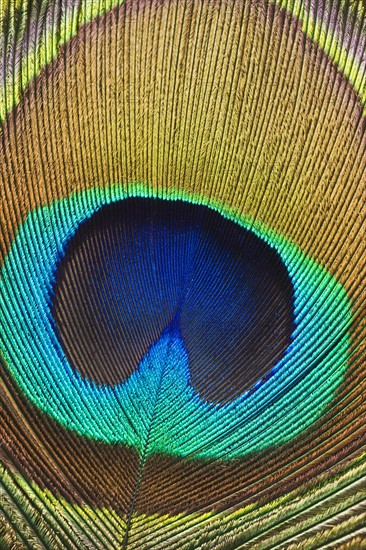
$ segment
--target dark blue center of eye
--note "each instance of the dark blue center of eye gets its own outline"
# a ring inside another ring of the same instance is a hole
[[[188,353],[191,384],[203,399],[216,403],[226,402],[238,396],[270,374],[272,368],[283,355],[290,342],[293,325],[293,289],[289,275],[277,252],[252,233],[208,207],[184,202],[141,198],[125,200],[103,208],[89,220],[82,224],[69,244],[64,258],[59,266],[55,285],[54,314],[60,340],[70,362],[82,375],[98,382],[114,385],[128,378],[151,347],[165,331],[179,332]]]

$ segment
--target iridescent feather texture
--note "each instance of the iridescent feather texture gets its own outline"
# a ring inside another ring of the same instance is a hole
[[[363,1],[337,0],[132,0],[0,1],[0,281],[1,452],[0,548],[64,549],[365,548],[365,488],[366,469],[365,284],[366,152],[366,9]]]

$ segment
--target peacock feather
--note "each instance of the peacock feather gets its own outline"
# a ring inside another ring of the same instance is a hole
[[[44,0],[36,1],[0,0],[0,272],[1,462],[0,547],[6,549],[110,549],[365,548],[366,408],[365,222],[366,214],[366,6],[362,0]]]

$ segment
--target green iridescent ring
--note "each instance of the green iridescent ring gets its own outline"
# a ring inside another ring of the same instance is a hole
[[[84,436],[109,443],[122,443],[142,451],[150,428],[139,412],[143,409],[148,419],[155,408],[154,394],[159,390],[159,404],[153,415],[157,417],[147,454],[160,453],[199,458],[222,457],[232,459],[288,441],[310,426],[322,415],[342,380],[347,366],[351,309],[344,287],[324,268],[284,237],[250,219],[235,215],[222,205],[213,205],[201,198],[174,195],[187,202],[206,204],[254,234],[276,250],[287,269],[294,288],[294,312],[295,324],[291,343],[267,380],[258,380],[254,388],[221,407],[201,400],[190,385],[188,358],[179,335],[164,335],[153,345],[134,373],[123,383],[112,386],[88,380],[72,369],[66,358],[56,334],[51,312],[52,287],[58,265],[68,243],[82,222],[90,217],[104,205],[128,198],[120,185],[109,189],[99,188],[73,195],[32,211],[20,227],[2,270],[0,318],[5,359],[19,386],[32,403],[66,427]],[[148,197],[148,192],[140,185],[135,185],[132,196]],[[170,367],[162,375],[167,357]]]

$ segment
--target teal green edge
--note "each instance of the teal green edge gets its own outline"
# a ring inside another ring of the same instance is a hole
[[[284,443],[308,428],[323,414],[343,379],[348,359],[351,307],[344,288],[330,273],[283,236],[252,219],[241,215],[224,205],[206,198],[177,191],[154,193],[145,184],[135,183],[127,189],[119,184],[77,193],[32,211],[20,227],[2,269],[0,295],[1,350],[7,365],[19,386],[30,401],[65,427],[83,436],[112,444],[123,443],[142,452],[149,436],[147,454],[160,453],[187,457],[232,459]],[[68,363],[57,336],[50,305],[55,274],[66,245],[80,224],[104,205],[130,197],[157,197],[167,200],[183,200],[208,206],[257,235],[277,251],[288,270],[293,285],[295,325],[291,343],[284,356],[273,369],[271,379],[257,381],[254,390],[221,407],[202,401],[189,384],[189,365],[184,347],[178,336],[168,343],[164,337],[154,344],[135,372],[125,383],[114,386],[101,385],[81,377]],[[162,371],[169,346],[169,371]],[[152,431],[148,422],[154,409],[154,426]],[[159,392],[156,409],[152,400]]]

